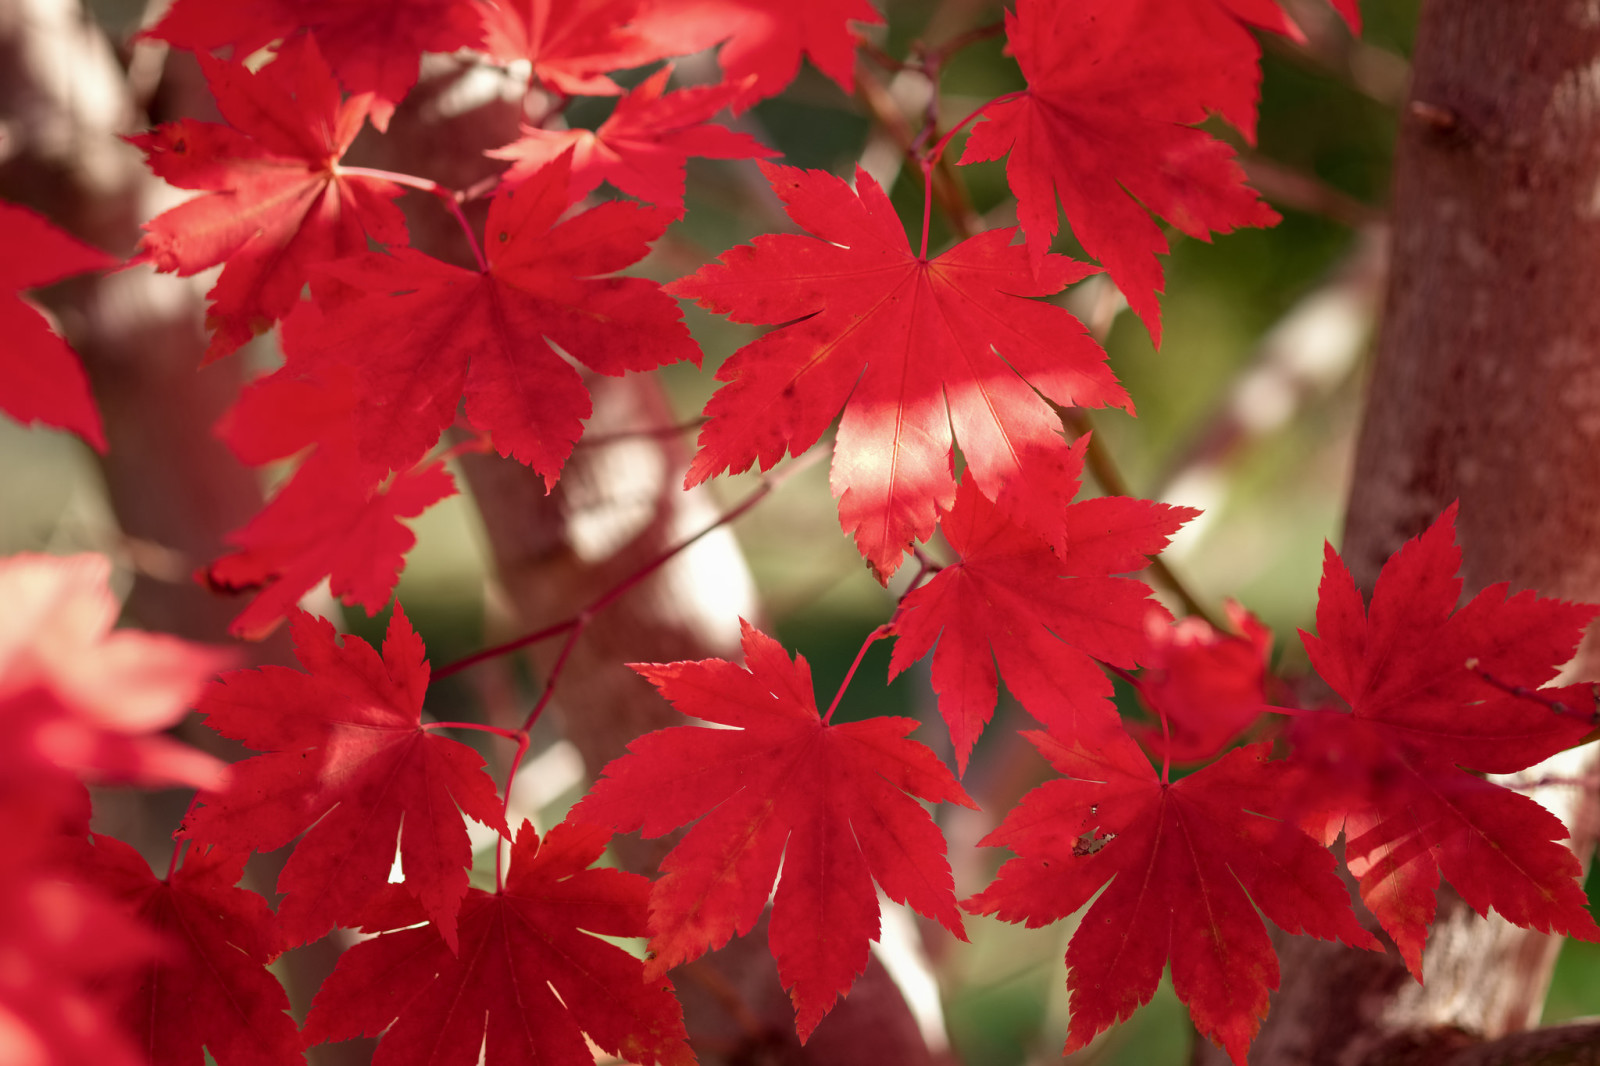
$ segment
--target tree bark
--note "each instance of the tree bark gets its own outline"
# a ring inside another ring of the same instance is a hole
[[[1600,602],[1600,246],[1600,7],[1566,0],[1425,0],[1418,32],[1410,103],[1403,117],[1394,177],[1392,271],[1348,510],[1343,552],[1358,581],[1370,589],[1384,560],[1457,498],[1467,596],[1496,581],[1566,599]],[[1555,1032],[1491,1043],[1536,1024],[1560,939],[1478,918],[1447,890],[1424,958],[1425,988],[1408,979],[1397,956],[1359,953],[1299,937],[1283,945],[1284,984],[1250,1056],[1258,1064],[1517,1063],[1587,1061]],[[1575,850],[1586,859],[1597,835],[1594,794],[1570,788],[1539,793],[1573,830]],[[1593,767],[1592,749],[1561,756],[1560,775],[1571,779]],[[1568,672],[1575,680],[1598,677],[1592,638]],[[1196,1063],[1226,1061],[1208,1046],[1201,1046]],[[1592,1047],[1593,1027],[1567,1041]]]

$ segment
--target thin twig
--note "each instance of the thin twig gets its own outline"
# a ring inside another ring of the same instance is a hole
[[[736,520],[789,479],[811,466],[827,453],[825,449],[813,449],[782,469],[763,476],[759,487],[738,504],[692,535],[672,545],[601,594],[583,609],[565,620],[464,657],[439,668],[432,675],[434,680],[450,676],[478,663],[508,654],[563,633],[571,633],[584,627],[599,613],[676,556],[715,530]],[[543,710],[543,699],[537,710]],[[547,685],[553,685],[553,675]]]
[[[1132,497],[1130,486],[1097,434],[1093,432],[1093,424],[1088,412],[1081,408],[1064,408],[1057,405],[1056,409],[1071,432],[1078,438],[1087,437],[1085,464],[1107,495]],[[1227,631],[1226,625],[1209,609],[1200,600],[1160,557],[1151,558],[1149,570],[1158,581],[1178,598],[1186,613],[1199,617],[1220,632]]]

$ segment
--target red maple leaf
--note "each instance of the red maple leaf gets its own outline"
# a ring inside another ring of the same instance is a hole
[[[381,481],[389,468],[360,463],[355,428],[364,399],[356,366],[349,363],[327,362],[314,363],[310,355],[325,321],[313,302],[305,301],[282,322],[281,336],[285,362],[280,368],[247,384],[217,424],[216,432],[242,462],[256,467],[292,457],[313,447],[341,455],[351,474],[364,467],[369,487]]]
[[[1251,28],[1258,28],[1304,43],[1304,33],[1280,5],[1283,0],[1161,0],[1146,17],[1161,20],[1168,30],[1185,35],[1186,69],[1210,68],[1205,81],[1191,80],[1187,88],[1203,106],[1216,110],[1254,144],[1256,133],[1257,107],[1259,100],[1261,48]],[[1360,32],[1359,0],[1331,0],[1354,32]],[[1182,28],[1181,20],[1194,19],[1187,31]]]
[[[719,59],[725,81],[746,86],[740,108],[781,92],[797,75],[802,54],[847,93],[853,93],[856,37],[850,21],[881,25],[883,19],[868,0],[808,0],[798,3],[787,0],[657,0],[634,25],[642,32],[665,45],[669,54],[689,54],[722,42]]]
[[[1014,523],[967,480],[958,489],[954,507],[941,521],[941,531],[961,559],[906,595],[893,629],[898,638],[890,665],[891,678],[933,649],[932,683],[954,744],[959,768],[964,774],[969,753],[993,712],[997,697],[996,662],[1011,692],[1034,717],[1067,735],[1120,729],[1109,680],[1094,663],[1096,659],[1131,670],[1145,644],[1145,618],[1150,611],[1166,617],[1141,580],[1111,576],[1140,569],[1196,511],[1140,500],[1107,496],[1070,505],[1065,511],[1066,551],[1058,553],[1036,535]],[[1088,441],[1082,438],[1073,450],[1077,458]],[[1075,477],[1065,496],[1077,488]]]
[[[176,187],[210,191],[151,220],[135,261],[151,261],[158,270],[187,276],[222,263],[226,266],[212,291],[207,324],[215,331],[205,359],[227,355],[283,317],[295,306],[315,264],[367,251],[369,238],[385,244],[406,243],[404,218],[391,201],[404,190],[384,180],[340,174],[337,163],[361,128],[370,100],[360,95],[341,102],[338,86],[312,40],[295,37],[259,72],[201,55],[200,61],[227,126],[184,119],[128,139],[146,152],[150,169]]]
[[[808,663],[799,655],[792,663],[775,640],[742,622],[746,668],[722,660],[632,665],[684,714],[734,728],[672,727],[635,740],[573,811],[571,818],[656,837],[699,819],[664,860],[650,899],[651,957],[645,973],[650,979],[750,931],[760,917],[782,862],[770,926],[770,941],[783,985],[790,993],[802,1042],[866,967],[870,941],[878,938],[878,906],[873,880],[892,898],[937,921],[964,940],[942,833],[912,796],[976,807],[929,748],[905,738],[917,725],[912,719],[883,717],[835,725],[818,715]]]
[[[431,505],[456,493],[454,481],[442,462],[432,462],[385,479],[363,469],[347,451],[336,450],[315,454],[299,467],[291,481],[245,526],[225,538],[239,550],[213,562],[203,574],[212,587],[230,591],[259,590],[255,600],[230,623],[230,632],[247,639],[262,639],[295,611],[299,599],[327,576],[332,594],[347,604],[359,604],[373,615],[388,602],[415,536],[400,519],[418,516]]]
[[[671,50],[633,25],[640,15],[643,0],[481,0],[486,52],[500,62],[529,61],[538,80],[553,91],[568,95],[616,95],[624,92],[606,73],[641,66],[672,54]]]
[[[265,753],[236,764],[230,790],[207,794],[180,834],[205,843],[264,851],[278,849],[303,832],[277,883],[286,895],[277,913],[286,947],[306,942],[351,919],[361,905],[385,885],[395,858],[397,837],[405,885],[452,949],[456,947],[456,913],[467,890],[471,850],[463,814],[504,833],[505,825],[495,787],[474,749],[423,729],[420,716],[429,676],[425,648],[397,604],[381,656],[360,638],[347,635],[341,647],[329,622],[300,613],[291,622],[298,657],[309,673],[271,666],[228,673],[206,689],[198,709],[216,731]]]
[[[170,636],[112,629],[121,608],[109,585],[111,562],[99,554],[62,557],[21,554],[0,561],[0,718],[7,740],[0,747],[0,779],[10,787],[41,788],[65,774],[115,782],[220,787],[227,781],[226,767],[215,758],[158,734],[183,718],[209,676],[233,660],[230,652],[196,645]]]
[[[1558,841],[1569,835],[1561,821],[1532,799],[1468,772],[1514,773],[1579,742],[1592,727],[1590,715],[1559,715],[1540,702],[1512,695],[1483,677],[1532,690],[1550,681],[1573,653],[1596,608],[1522,592],[1509,596],[1506,582],[1486,588],[1459,610],[1461,552],[1454,542],[1454,504],[1426,532],[1408,543],[1383,566],[1368,608],[1341,558],[1328,546],[1317,614],[1318,635],[1301,634],[1316,671],[1350,705],[1350,714],[1299,715],[1293,726],[1297,757],[1314,775],[1304,794],[1304,821],[1329,842],[1344,828],[1346,863],[1360,881],[1362,898],[1397,945],[1411,972],[1421,981],[1421,955],[1441,873],[1480,915],[1492,907],[1513,924],[1594,940],[1600,937],[1577,879],[1582,873],[1577,859]],[[1549,695],[1593,707],[1582,686]]]
[[[266,965],[279,953],[273,915],[263,897],[237,886],[248,853],[191,848],[182,865],[168,880],[158,880],[140,853],[120,840],[95,833],[92,857],[86,865],[88,879],[135,914],[143,927],[162,937],[164,950],[118,987],[126,991],[118,1014],[150,1063],[202,1066],[208,1055],[221,1066],[272,1066],[302,1062],[297,1027],[288,1013],[289,1003],[282,987]]]
[[[1181,762],[1201,762],[1211,759],[1260,717],[1269,704],[1266,689],[1269,678],[1267,666],[1273,639],[1271,631],[1246,609],[1230,599],[1224,609],[1233,632],[1218,631],[1202,618],[1190,616],[1174,624],[1153,613],[1147,620],[1148,645],[1141,659],[1144,668],[1136,683],[1140,697],[1164,722],[1142,727],[1135,734],[1158,756]]]
[[[741,89],[736,85],[698,86],[663,95],[672,70],[664,67],[620,100],[612,114],[594,131],[581,129],[549,130],[524,126],[520,140],[487,154],[514,161],[501,180],[517,184],[570,149],[573,153],[569,197],[576,202],[604,181],[635,197],[682,214],[685,179],[685,160],[690,156],[728,159],[778,155],[749,135],[706,122],[738,97]]]
[[[967,142],[961,163],[998,159],[1010,152],[1006,173],[1035,263],[1044,255],[1057,232],[1057,199],[1084,249],[1101,262],[1160,344],[1158,293],[1164,286],[1156,256],[1169,248],[1152,212],[1197,239],[1243,226],[1271,225],[1279,217],[1248,187],[1230,146],[1191,126],[1206,117],[1206,108],[1237,97],[1237,65],[1219,62],[1196,35],[1193,21],[1150,9],[1151,0],[1095,0],[1066,4],[1018,0],[1016,13],[1006,12],[1008,44],[1028,82],[1027,92],[990,104]]]
[[[391,930],[348,949],[316,996],[305,1030],[306,1045],[384,1034],[372,1062],[377,1066],[472,1066],[484,1055],[498,1066],[590,1066],[595,1061],[584,1034],[603,1050],[633,1063],[690,1066],[695,1062],[669,981],[644,977],[639,959],[591,934],[625,937],[644,935],[649,881],[621,870],[588,868],[601,856],[610,834],[596,827],[563,823],[550,830],[542,842],[526,821],[516,835],[504,888],[493,894],[471,888],[461,905],[459,953],[444,941],[435,925],[400,929],[421,919],[410,900],[389,896],[374,902],[362,927],[368,931]]]
[[[467,422],[492,436],[497,450],[535,468],[552,486],[591,409],[587,388],[569,359],[611,376],[700,357],[674,301],[644,278],[602,276],[638,261],[671,219],[668,213],[612,201],[558,222],[568,205],[569,156],[564,155],[525,182],[497,193],[488,211],[487,269],[468,271],[407,248],[392,256],[376,253],[330,266],[314,289],[323,313],[323,327],[314,337],[306,330],[304,367],[352,362],[358,369],[361,396],[355,429],[362,460],[381,468],[406,469],[433,446],[464,400]]]
[[[59,836],[55,826],[10,802],[0,802],[0,830],[6,843],[6,862],[0,865],[0,945],[4,945],[5,965],[0,977],[0,1044],[7,1066],[151,1066],[116,1021],[116,1000],[111,988],[160,950],[156,939],[128,918],[125,910],[84,883],[74,858],[88,844],[80,838]],[[14,783],[0,774],[0,786]]]
[[[7,340],[0,352],[0,409],[24,424],[37,421],[73,432],[103,454],[106,443],[100,419],[80,360],[36,308],[13,294],[51,284],[82,273],[115,266],[113,258],[75,239],[28,209],[0,201],[0,247],[27,252],[0,257],[0,332]]]
[[[1287,821],[1278,820],[1287,766],[1265,761],[1265,745],[1239,749],[1177,783],[1167,784],[1126,734],[1098,736],[1089,743],[1028,731],[1028,737],[1065,778],[1035,788],[981,844],[1008,847],[1019,856],[1003,865],[994,884],[962,905],[970,911],[1036,927],[1066,918],[1093,899],[1066,951],[1071,1020],[1065,1051],[1072,1052],[1149,1000],[1170,957],[1174,989],[1200,1032],[1224,1048],[1239,1066],[1267,1010],[1269,993],[1278,986],[1278,961],[1256,909],[1285,930],[1381,951],[1379,943],[1357,923],[1331,854]]]
[[[306,33],[313,37],[347,91],[355,95],[371,94],[371,119],[377,128],[384,131],[396,105],[416,82],[422,52],[449,52],[480,45],[483,35],[478,6],[465,0],[232,0],[221,4],[206,0],[176,0],[157,25],[144,34],[181,48],[202,52],[232,46],[234,59],[240,61],[272,41],[287,38],[279,54],[304,44]]]
[[[707,422],[685,483],[694,485],[723,470],[768,469],[782,457],[811,447],[842,407],[831,480],[842,523],[882,581],[897,568],[910,541],[931,536],[940,510],[953,506],[952,430],[968,461],[966,476],[1013,518],[1058,546],[1065,534],[1066,472],[1074,462],[1050,404],[1132,407],[1104,362],[1106,356],[1067,310],[1031,299],[1057,292],[1092,269],[1062,256],[1044,256],[1034,269],[1011,229],[987,231],[930,260],[914,253],[890,201],[872,178],[858,169],[855,190],[831,174],[761,163],[792,218],[813,235],[763,235],[666,288],[743,323],[789,323],[737,351],[716,373],[725,384],[706,405]]]

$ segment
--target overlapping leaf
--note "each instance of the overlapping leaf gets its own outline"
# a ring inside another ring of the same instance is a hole
[[[1112,684],[1094,663],[1096,659],[1131,670],[1145,644],[1145,619],[1150,611],[1166,617],[1141,580],[1114,576],[1143,568],[1194,511],[1141,500],[1103,496],[1066,507],[1066,549],[1058,554],[1038,536],[1012,522],[968,480],[959,487],[954,506],[941,523],[942,533],[961,559],[906,596],[894,628],[898,639],[890,665],[891,678],[933,649],[932,682],[963,773],[969,753],[995,708],[999,675],[1031,715],[1065,735],[1091,735],[1121,728],[1111,698]],[[1074,476],[1064,494],[1070,498],[1078,483]],[[1086,440],[1073,447],[1078,460]]]
[[[577,201],[604,181],[627,193],[681,215],[683,209],[685,160],[690,156],[713,158],[748,158],[777,155],[750,135],[707,123],[708,119],[740,96],[739,85],[700,86],[663,95],[672,70],[664,67],[620,100],[611,116],[594,131],[579,129],[553,130],[525,126],[521,139],[488,154],[514,163],[501,179],[517,184],[567,151],[572,150],[570,197]]]
[[[387,181],[339,173],[338,161],[362,127],[370,100],[362,95],[341,102],[338,86],[314,43],[299,37],[285,44],[277,57],[257,72],[202,55],[200,61],[227,126],[183,119],[129,139],[146,152],[150,169],[176,187],[208,191],[150,221],[136,259],[185,276],[224,263],[224,271],[211,291],[208,325],[215,331],[205,357],[211,360],[230,353],[288,313],[298,301],[314,265],[367,250],[369,239],[389,245],[406,242],[405,220],[391,201],[403,190]]]
[[[1057,199],[1085,251],[1101,261],[1159,344],[1160,332],[1157,293],[1163,289],[1162,270],[1155,257],[1169,247],[1151,213],[1200,239],[1241,226],[1271,225],[1279,217],[1248,188],[1230,146],[1191,126],[1205,118],[1207,108],[1238,100],[1238,66],[1221,62],[1197,41],[1195,23],[1171,8],[1170,0],[1095,0],[1052,5],[1044,0],[1018,0],[1016,11],[1006,13],[1008,45],[1028,81],[1027,92],[990,104],[968,140],[961,163],[1009,157],[1007,175],[1034,262],[1039,262],[1057,232]]]
[[[664,860],[650,899],[651,958],[645,973],[653,978],[754,928],[780,869],[769,934],[780,977],[795,1006],[802,1042],[866,967],[869,942],[877,938],[879,909],[873,885],[964,938],[941,831],[912,797],[974,805],[930,750],[905,738],[916,724],[912,719],[882,717],[836,725],[824,722],[816,707],[809,667],[803,656],[791,661],[777,641],[744,624],[745,668],[717,659],[634,667],[683,713],[735,729],[673,727],[635,740],[573,811],[571,818],[655,837],[699,820]]]
[[[1145,726],[1137,735],[1157,755],[1180,763],[1209,761],[1260,717],[1269,703],[1267,666],[1273,635],[1254,615],[1232,600],[1224,608],[1232,631],[1219,631],[1200,617],[1190,616],[1171,626],[1154,614],[1147,621],[1149,639],[1137,685],[1140,697],[1162,722]]]
[[[884,21],[868,0],[808,0],[802,4],[784,0],[657,0],[635,24],[644,34],[668,47],[670,54],[687,54],[723,42],[718,55],[725,82],[745,86],[742,107],[779,93],[795,78],[803,55],[847,93],[853,92],[856,40],[851,21],[874,25]]]
[[[482,1055],[497,1066],[591,1066],[595,1059],[584,1034],[604,1051],[643,1066],[691,1066],[695,1062],[669,982],[657,975],[646,979],[639,959],[592,934],[626,937],[644,934],[649,881],[619,870],[589,868],[602,852],[610,834],[594,826],[558,825],[541,841],[527,821],[516,836],[504,888],[494,895],[472,888],[461,904],[459,953],[432,924],[402,929],[421,918],[409,900],[379,899],[362,925],[367,931],[389,930],[346,951],[316,997],[305,1031],[307,1045],[383,1034],[373,1066],[474,1066]]]
[[[1560,715],[1541,702],[1509,694],[1500,685],[1538,689],[1572,656],[1596,608],[1490,586],[1456,611],[1462,587],[1452,505],[1426,532],[1409,542],[1384,566],[1367,608],[1349,572],[1331,546],[1327,548],[1317,616],[1318,636],[1301,635],[1318,674],[1350,705],[1351,713],[1302,716],[1295,721],[1296,755],[1316,776],[1303,798],[1305,823],[1328,842],[1344,829],[1346,863],[1360,881],[1362,898],[1398,946],[1412,973],[1421,980],[1421,956],[1441,874],[1480,915],[1492,907],[1515,925],[1600,940],[1580,885],[1578,860],[1559,841],[1569,833],[1558,819],[1535,801],[1466,771],[1514,773],[1576,743],[1592,728],[1589,714]],[[1592,699],[1582,688],[1550,697],[1592,708]]]
[[[666,288],[740,322],[784,325],[735,353],[717,372],[724,384],[705,407],[708,420],[687,479],[691,486],[719,472],[772,467],[785,453],[798,454],[815,443],[842,407],[831,480],[843,526],[882,580],[897,568],[910,541],[931,536],[940,511],[954,506],[951,443],[959,441],[967,460],[967,476],[1012,519],[1059,545],[1067,532],[1063,515],[1073,459],[1047,398],[1061,405],[1132,406],[1104,362],[1104,354],[1070,312],[1030,298],[1053,294],[1091,270],[1063,256],[1045,256],[1031,267],[1027,250],[1010,244],[1014,230],[989,230],[930,260],[913,253],[893,206],[872,178],[858,169],[855,191],[831,174],[761,164],[793,219],[813,235],[763,235]]]
[[[314,455],[297,470],[292,480],[244,527],[226,538],[238,550],[215,561],[206,571],[206,580],[217,590],[256,591],[255,599],[230,623],[230,631],[239,636],[259,640],[296,611],[299,599],[327,577],[333,595],[374,615],[388,602],[415,536],[400,519],[415,517],[440,500],[456,494],[454,480],[441,461],[422,465],[389,478],[375,480],[344,453]]]
[[[76,240],[25,208],[0,201],[0,247],[27,252],[0,256],[0,371],[0,409],[24,424],[36,421],[73,432],[103,453],[107,447],[100,419],[78,356],[49,326],[43,314],[20,298],[20,290],[42,287],[88,271],[113,266],[111,257]]]
[[[606,73],[640,66],[674,53],[672,49],[633,26],[647,5],[641,0],[481,0],[486,52],[499,62],[529,61],[538,80],[552,90],[570,95],[617,95],[623,91]]]
[[[314,289],[323,313],[322,329],[298,342],[305,350],[296,355],[309,370],[342,363],[355,369],[361,401],[353,413],[360,459],[381,469],[407,470],[435,443],[464,400],[467,422],[491,435],[498,451],[526,463],[554,483],[590,412],[590,397],[573,360],[611,376],[700,357],[676,306],[651,280],[605,276],[642,258],[670,220],[666,213],[612,201],[558,222],[568,205],[569,156],[564,155],[522,184],[497,192],[488,213],[486,269],[469,271],[405,248],[393,256],[371,254],[329,267]]]
[[[466,893],[471,852],[463,814],[502,832],[506,831],[495,787],[474,749],[422,729],[420,714],[429,676],[423,644],[397,605],[380,657],[371,646],[351,635],[339,646],[330,623],[301,613],[291,622],[298,658],[308,673],[273,666],[229,673],[206,690],[198,709],[218,732],[265,753],[235,765],[233,786],[224,793],[207,793],[183,832],[194,840],[237,848],[275,850],[304,832],[279,877],[278,890],[286,895],[277,914],[287,947],[306,942],[353,918],[360,906],[386,885],[398,842],[405,884],[451,949],[456,948],[456,913]]]
[[[273,915],[263,897],[237,886],[248,853],[192,848],[170,880],[158,880],[138,851],[118,839],[95,834],[92,860],[87,867],[91,881],[137,916],[142,926],[161,937],[164,949],[123,986],[119,1018],[151,1062],[171,1066],[203,1066],[209,1059],[221,1066],[279,1066],[302,1062],[299,1037],[284,990],[266,965],[279,953]]]
[[[29,817],[3,793],[10,780],[0,775],[0,832],[4,833],[7,861],[0,865],[0,944],[5,945],[5,968],[0,980],[0,1047],[9,1066],[149,1066],[150,1061],[116,1021],[113,986],[157,954],[161,947],[156,938],[133,922],[121,907],[84,883],[72,854],[87,846],[80,837],[65,838],[45,819]]]
[[[313,37],[347,91],[356,95],[371,94],[371,118],[379,130],[385,129],[395,106],[416,82],[422,52],[449,52],[480,44],[483,30],[476,5],[468,0],[230,0],[225,4],[206,0],[176,0],[148,35],[186,49],[203,52],[231,46],[236,62],[278,39],[289,39],[279,51],[288,51],[303,44],[307,33]]]
[[[0,748],[0,784],[32,790],[44,787],[38,779],[66,774],[116,782],[220,788],[227,779],[225,766],[210,756],[159,734],[183,718],[210,674],[232,661],[231,654],[164,635],[112,629],[121,608],[110,587],[111,561],[100,554],[63,557],[23,554],[0,561],[0,717],[8,739]]]
[[[1173,987],[1199,1029],[1241,1065],[1279,980],[1277,958],[1256,909],[1286,931],[1377,949],[1380,945],[1357,923],[1331,854],[1280,816],[1286,766],[1265,761],[1265,746],[1240,749],[1174,784],[1164,782],[1125,733],[1080,740],[1029,732],[1029,738],[1064,777],[1034,789],[981,844],[1007,847],[1016,853],[986,890],[962,904],[970,911],[1036,927],[1065,918],[1094,899],[1066,950],[1071,1020],[1065,1052],[1073,1051],[1150,999],[1170,958]]]

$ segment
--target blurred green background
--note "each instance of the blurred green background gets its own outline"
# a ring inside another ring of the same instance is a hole
[[[1139,418],[1096,411],[1095,428],[1135,494],[1203,507],[1206,516],[1176,541],[1169,562],[1206,604],[1236,597],[1276,629],[1279,669],[1291,675],[1305,669],[1294,628],[1311,625],[1323,541],[1337,542],[1361,400],[1364,358],[1383,290],[1383,218],[1399,99],[1419,0],[1374,0],[1364,5],[1365,34],[1355,43],[1317,0],[1289,4],[1303,19],[1311,43],[1265,42],[1259,143],[1251,149],[1221,123],[1214,130],[1243,149],[1252,174],[1284,217],[1280,225],[1199,242],[1171,233],[1162,351],[1100,281],[1084,282],[1062,299],[1093,327],[1106,326],[1111,364],[1136,401]],[[779,637],[811,660],[823,698],[834,690],[865,634],[888,617],[898,586],[879,588],[839,529],[821,465],[792,481],[736,526]],[[1066,1026],[1063,956],[1071,922],[1036,932],[975,918],[968,947],[930,941],[954,1052],[973,1066],[1057,1061]],[[0,422],[0,449],[10,460],[0,484],[0,551],[118,550],[116,532],[88,454],[68,437]],[[468,498],[458,496],[414,522],[419,539],[399,589],[437,664],[470,652],[500,634],[484,566],[483,538]],[[921,220],[921,184],[858,102],[808,68],[791,90],[740,120],[794,163],[845,175],[862,158],[892,180],[891,195],[913,233]],[[667,276],[786,221],[752,165],[691,162],[688,214],[645,270]],[[1188,1018],[1165,983],[1154,1003],[1071,1061],[1159,1066],[1187,1061]],[[947,126],[994,96],[1022,86],[1015,66],[992,38],[962,52],[945,70],[941,111]],[[1042,777],[1042,763],[1003,735],[1024,718],[1006,704],[974,757],[968,789],[1008,803]],[[921,36],[933,42],[999,18],[999,4],[890,0],[884,50],[899,57]],[[935,721],[924,673],[914,670],[884,689],[889,646],[877,645],[843,704],[844,714],[908,713]],[[691,309],[690,322],[707,353],[706,368],[674,367],[663,372],[684,418],[693,417],[713,388],[712,371],[754,333]],[[1600,947],[1572,943],[1563,955],[1545,1017],[1552,1021],[1595,1012]],[[1000,163],[959,169],[986,224],[1013,224]],[[453,718],[482,694],[455,678],[429,695],[432,714]],[[962,853],[953,848],[960,892],[981,888],[1001,857]],[[901,77],[866,64],[891,94],[916,103],[917,74]],[[590,100],[570,112],[575,125],[602,122],[610,103]],[[346,611],[350,629],[376,640],[387,617],[371,618]],[[749,490],[750,477],[722,479],[716,489],[729,504]],[[944,730],[936,726],[922,738],[938,747]],[[951,239],[941,218],[932,243]]]

